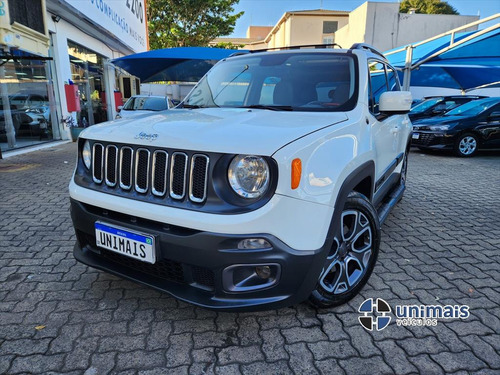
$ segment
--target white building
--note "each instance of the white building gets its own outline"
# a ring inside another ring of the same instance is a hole
[[[266,36],[257,41],[249,39],[244,48],[253,50],[257,49],[276,48],[309,44],[309,45],[337,43],[344,48],[348,48],[355,43],[368,43],[380,50],[384,51],[431,37],[478,20],[480,16],[444,15],[399,13],[399,2],[366,2],[350,12],[331,10],[314,10],[292,11],[285,12],[275,25]],[[216,41],[224,41],[231,42],[232,38],[220,38]],[[244,42],[239,38],[237,44]]]
[[[61,119],[72,117],[79,126],[91,125],[114,118],[121,96],[118,92],[125,90],[131,91],[130,87],[120,87],[120,73],[109,63],[110,59],[133,53],[142,52],[148,49],[145,0],[124,1],[102,0],[3,0],[0,4],[0,47],[8,61],[0,70],[0,83],[2,99],[0,110],[0,146],[5,150],[54,139],[68,139],[70,135],[67,127],[61,123]]]

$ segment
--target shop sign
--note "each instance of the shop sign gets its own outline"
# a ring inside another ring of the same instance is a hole
[[[136,52],[142,52],[147,50],[147,38],[146,34],[147,30],[146,24],[147,24],[145,9],[145,0],[63,0],[89,18],[90,20],[104,28]]]

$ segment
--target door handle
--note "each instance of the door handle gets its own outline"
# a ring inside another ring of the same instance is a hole
[[[398,133],[401,129],[401,128],[399,125],[394,127],[389,131],[393,134],[394,134]]]

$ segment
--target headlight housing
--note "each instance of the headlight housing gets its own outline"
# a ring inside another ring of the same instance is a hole
[[[428,128],[432,131],[445,131],[449,129],[450,127],[450,125],[433,125]]]
[[[86,168],[90,170],[92,158],[91,153],[91,148],[90,143],[87,139],[84,143],[82,151],[82,159]]]
[[[234,157],[229,166],[228,173],[228,180],[231,187],[238,196],[248,199],[253,199],[258,198],[265,194],[269,186],[270,174],[269,169],[269,165],[263,157],[252,155],[238,155]]]

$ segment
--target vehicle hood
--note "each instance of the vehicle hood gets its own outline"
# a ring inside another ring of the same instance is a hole
[[[285,145],[299,138],[328,126],[343,122],[349,118],[342,112],[312,112],[276,111],[257,109],[229,108],[207,108],[205,109],[174,109],[151,115],[122,119],[92,126],[81,133],[82,138],[106,141],[117,143],[148,145],[169,148],[210,152],[255,154],[269,156]]]
[[[423,126],[436,125],[455,124],[464,120],[467,117],[461,116],[438,116],[440,117],[435,117],[431,118],[418,120],[412,123],[416,127]]]

